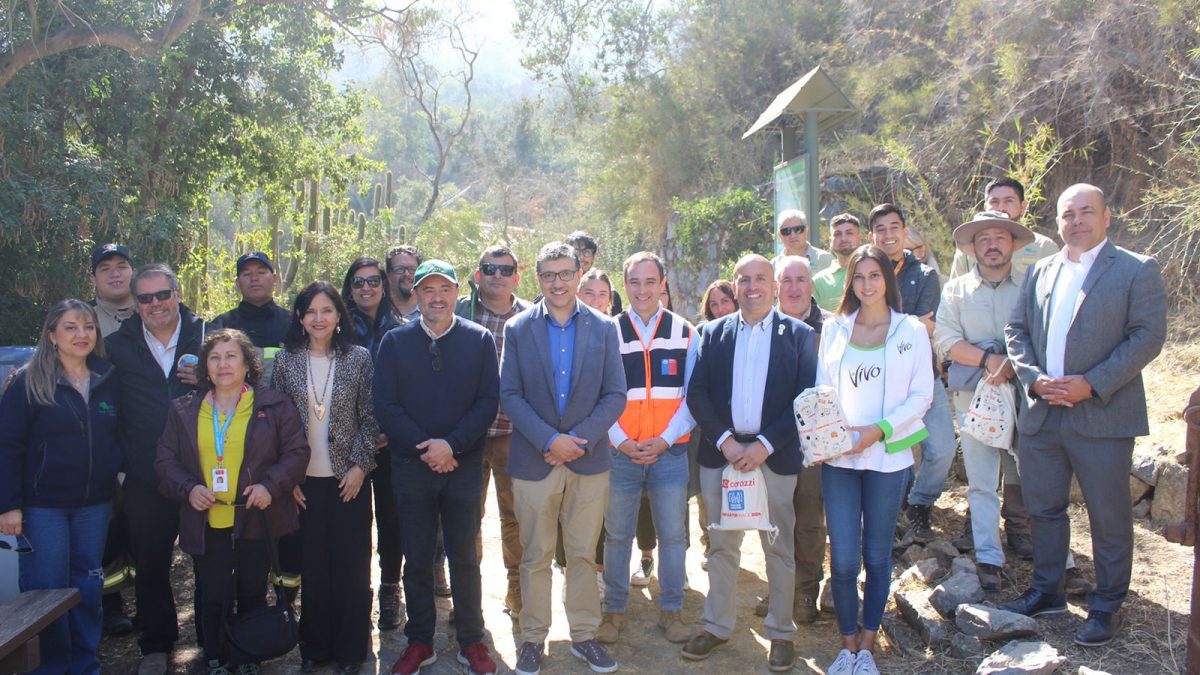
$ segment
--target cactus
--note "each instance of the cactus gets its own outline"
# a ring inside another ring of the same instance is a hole
[[[376,183],[374,186],[374,207],[372,213],[373,216],[377,216],[380,212],[382,207],[383,191],[382,187],[380,183]]]
[[[393,195],[393,175],[392,171],[388,170],[385,175],[385,202],[386,208],[390,209],[394,206]]]

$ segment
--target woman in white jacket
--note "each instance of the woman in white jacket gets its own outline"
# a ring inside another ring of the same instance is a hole
[[[847,285],[836,316],[825,324],[819,351],[817,384],[835,388],[855,442],[852,452],[825,462],[822,468],[822,483],[831,555],[831,585],[843,648],[827,672],[831,675],[876,675],[872,652],[889,591],[892,560],[892,539],[913,461],[911,447],[928,436],[921,419],[931,403],[933,391],[932,353],[926,330],[916,318],[902,313],[900,294],[888,256],[878,247],[867,245],[855,250],[848,263]],[[861,632],[858,627],[859,599],[856,579],[862,565],[866,570]]]

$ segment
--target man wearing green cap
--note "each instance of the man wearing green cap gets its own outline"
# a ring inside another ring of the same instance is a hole
[[[482,463],[486,434],[498,410],[499,377],[494,338],[488,330],[470,321],[459,321],[454,313],[459,287],[455,270],[447,262],[429,259],[417,266],[413,287],[421,317],[386,333],[375,358],[374,392],[375,412],[388,443],[397,508],[401,516],[408,620],[404,630],[409,643],[392,668],[392,674],[412,675],[437,660],[433,645],[436,616],[433,573],[439,523],[443,528],[455,613],[455,634],[461,650],[456,659],[475,674],[496,673],[496,666],[484,643],[480,567],[476,552],[476,538],[481,519]]]

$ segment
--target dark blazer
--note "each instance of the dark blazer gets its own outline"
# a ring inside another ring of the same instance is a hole
[[[1100,438],[1128,438],[1148,434],[1147,410],[1141,371],[1159,354],[1166,337],[1166,296],[1158,263],[1152,258],[1134,254],[1109,241],[1100,251],[1083,284],[1083,298],[1067,336],[1064,372],[1084,375],[1098,396],[1062,410],[1074,430],[1082,436]],[[1051,406],[1033,394],[1031,387],[1038,377],[1045,374],[1047,338],[1051,297],[1066,250],[1038,262],[1026,275],[1020,298],[1005,332],[1009,354],[1022,387],[1022,410],[1018,418],[1018,430],[1024,435],[1038,432]]]
[[[620,357],[616,324],[580,302],[576,325],[570,393],[563,415],[558,413],[546,325],[547,314],[543,300],[508,320],[505,326],[503,352],[500,367],[500,405],[513,423],[514,431],[511,443],[508,471],[512,477],[524,480],[542,480],[553,468],[544,461],[543,449],[556,434],[566,433],[588,440],[584,456],[565,465],[578,474],[597,474],[611,469],[612,454],[607,432],[624,411],[627,391],[625,373]]]
[[[303,480],[310,456],[305,430],[294,405],[285,395],[265,387],[255,387],[253,409],[246,433],[243,458],[238,477],[239,494],[228,496],[238,503],[245,503],[245,497],[239,493],[254,484],[262,484],[270,493],[271,503],[265,512],[275,538],[299,529],[298,508],[292,498],[293,488]],[[165,429],[157,445],[155,467],[159,480],[158,487],[161,494],[180,503],[179,546],[187,554],[204,555],[204,535],[209,513],[194,510],[187,501],[194,486],[206,484],[201,472],[198,442],[198,416],[204,397],[203,393],[194,391],[171,402]],[[246,509],[240,507],[235,513],[233,532],[235,538],[260,539],[263,534],[260,517],[247,518]]]
[[[770,359],[765,387],[760,433],[775,449],[765,463],[773,472],[783,475],[796,475],[803,467],[798,435],[793,409],[793,400],[805,389],[815,384],[818,349],[813,329],[802,322],[772,310],[771,343]],[[727,462],[715,443],[727,431],[732,431],[731,401],[733,388],[733,363],[741,312],[737,312],[705,324],[687,393],[688,406],[703,433],[698,458],[699,465],[709,468],[723,468]]]

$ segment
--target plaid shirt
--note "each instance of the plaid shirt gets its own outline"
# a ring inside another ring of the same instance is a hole
[[[512,307],[505,313],[498,315],[490,311],[476,298],[472,319],[491,333],[495,339],[498,361],[502,353],[504,340],[504,327],[507,321],[518,313],[530,307],[530,303],[514,296]],[[499,410],[497,415],[490,426],[487,433],[488,438],[511,434],[513,430],[512,422],[503,411]]]

